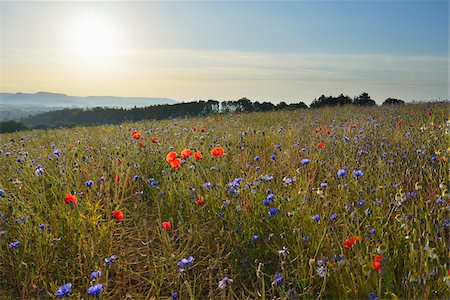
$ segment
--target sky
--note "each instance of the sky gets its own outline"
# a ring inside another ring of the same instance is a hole
[[[165,97],[181,101],[209,100],[235,100],[246,97],[254,101],[285,102],[289,103],[302,101],[308,104],[321,95],[338,95],[342,93],[352,97],[366,92],[380,104],[389,96],[407,101],[442,99],[449,99],[449,1],[363,1],[172,1],[30,2],[7,1],[0,2],[0,92],[29,92],[48,91],[78,96],[99,95],[123,96]]]

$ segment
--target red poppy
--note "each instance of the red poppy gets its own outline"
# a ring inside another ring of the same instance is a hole
[[[214,156],[222,156],[224,153],[224,149],[221,147],[216,147],[211,150],[211,155]]]
[[[65,198],[65,202],[66,204],[73,203],[74,206],[77,206],[77,200],[75,195],[71,194],[66,194]]]
[[[191,150],[189,149],[185,149],[181,151],[181,157],[184,158],[188,158],[191,154]]]
[[[67,146],[68,148],[72,148],[73,146],[70,142]]]
[[[116,182],[120,181],[120,176],[118,175],[116,175],[114,179],[115,179]]]
[[[397,125],[399,126],[403,124],[403,121],[401,120],[399,121],[397,121]]]
[[[173,151],[171,152],[169,152],[166,157],[166,161],[170,163],[171,162],[175,160],[177,155],[177,153]]]
[[[140,139],[141,138],[141,134],[139,132],[135,132],[134,131],[133,136],[135,139]]]
[[[325,145],[324,144],[322,141],[318,143],[317,146],[318,148],[323,149]]]
[[[380,261],[377,261],[373,262],[372,266],[373,270],[378,272],[382,267],[382,265]]]
[[[428,116],[431,116],[432,114],[429,110],[427,113]]]
[[[151,139],[153,143],[158,143],[159,141],[160,140],[156,137],[154,137]]]
[[[192,130],[195,132],[197,129],[197,127],[193,127]]]
[[[347,238],[344,242],[344,247],[348,249],[353,247],[354,243],[355,243],[354,239],[350,238],[348,240]]]
[[[202,129],[199,131],[204,132],[206,131],[206,128],[200,128]]]
[[[162,226],[165,231],[170,231],[171,227],[171,223],[168,221],[166,222],[162,222]]]
[[[142,141],[140,141],[139,144],[140,147],[144,148],[145,146],[144,142]]]
[[[122,220],[124,217],[124,215],[122,211],[120,210],[116,210],[112,212],[112,216],[118,221]]]
[[[181,159],[179,158],[175,158],[174,160],[170,162],[171,167],[175,169],[178,169],[180,167],[181,163]]]
[[[194,157],[197,161],[201,159],[202,159],[203,156],[201,152],[198,151],[194,153]]]
[[[384,258],[380,255],[376,255],[375,254],[374,259],[375,262],[379,262]]]
[[[326,131],[326,134],[330,134],[331,132],[330,128],[329,130],[328,128]]]
[[[202,205],[204,202],[204,200],[202,199],[198,199],[196,202],[198,206]]]
[[[361,241],[361,237],[360,236],[356,236],[352,238],[354,239],[352,240],[360,242]]]

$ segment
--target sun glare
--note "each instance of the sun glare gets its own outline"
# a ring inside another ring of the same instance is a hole
[[[72,26],[70,35],[71,43],[71,51],[84,58],[102,58],[114,54],[116,46],[116,33],[112,25],[107,23],[105,20],[92,18],[88,18],[75,22]]]

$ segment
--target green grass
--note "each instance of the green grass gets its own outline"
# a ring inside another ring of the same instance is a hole
[[[226,115],[107,126],[24,132],[1,135],[0,172],[0,187],[3,191],[0,202],[0,299],[25,298],[45,299],[54,297],[58,286],[72,282],[71,298],[89,297],[86,290],[95,283],[103,284],[102,298],[107,299],[167,299],[176,291],[181,299],[313,299],[368,299],[371,292],[381,298],[447,298],[449,294],[449,199],[444,190],[449,181],[448,165],[449,147],[448,103],[425,103],[395,107],[361,108],[349,107],[329,109]],[[192,156],[175,171],[165,160],[172,147],[178,154],[186,147],[203,152],[203,160],[196,161]],[[380,272],[371,269],[380,243],[386,246]],[[268,195],[267,189],[276,196],[269,205],[278,209],[278,213],[270,217],[263,201]],[[196,260],[181,273],[177,264],[180,260],[192,256]],[[225,149],[225,156],[213,157],[209,152],[218,143]],[[237,192],[232,194],[228,185],[237,177],[243,178]],[[77,195],[78,207],[64,202],[67,192]],[[344,240],[356,236],[362,237],[352,248],[344,248]],[[110,214],[116,209],[122,210],[126,217],[118,222]],[[109,267],[104,265],[104,258],[116,255],[118,259]],[[233,280],[222,290],[218,284],[225,276]],[[89,275],[96,269],[103,274],[94,282]],[[328,270],[323,278],[317,273],[321,263]],[[171,221],[172,228],[167,233],[162,226],[163,221]],[[131,134],[133,130],[139,131],[143,137],[137,141]],[[362,170],[365,174],[358,178],[353,177],[353,170]],[[275,283],[275,273],[284,275],[281,284]],[[37,164],[44,169],[43,175],[37,176],[35,172]],[[345,168],[348,174],[340,179],[336,172]],[[16,249],[9,248],[12,241],[21,242]],[[322,193],[317,190],[323,182],[327,184]],[[151,143],[151,137],[159,137],[160,143]],[[204,198],[204,205],[198,206],[195,200]],[[287,248],[286,256],[278,254],[283,247]],[[306,166],[301,163],[305,157],[311,161]],[[320,215],[320,222],[313,221],[313,215]],[[316,146],[321,140],[325,146],[322,150]],[[95,183],[89,188],[84,183],[89,180]],[[158,185],[152,185],[148,178],[158,181]],[[290,185],[285,180],[289,178],[296,178]],[[262,175],[274,176],[269,182]],[[203,187],[206,182],[213,184],[210,188]],[[416,181],[423,187],[416,190]],[[329,219],[334,212],[338,219]]]

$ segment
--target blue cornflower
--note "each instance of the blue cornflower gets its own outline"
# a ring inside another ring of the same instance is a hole
[[[91,180],[89,180],[85,182],[85,184],[87,187],[91,187],[93,185],[93,181]]]
[[[102,284],[95,284],[95,285],[88,288],[88,294],[93,296],[97,296],[97,298],[102,291],[103,291],[103,287]]]
[[[443,199],[438,199],[437,198],[436,203],[441,205],[446,203],[445,202]]]
[[[40,166],[42,165],[37,165],[36,167],[35,174],[38,176],[40,176],[44,174],[44,169]]]
[[[315,215],[311,218],[316,222],[318,222],[320,220],[320,216],[319,215]]]
[[[354,169],[353,174],[356,178],[358,178],[364,175],[364,172],[361,170],[355,170]]]
[[[304,241],[305,243],[310,241],[311,240],[309,236],[303,236],[302,239],[303,243]]]
[[[135,175],[134,178],[135,181],[139,180],[139,176],[137,175]]]
[[[207,183],[203,184],[203,187],[206,188],[210,188],[212,185],[212,183],[210,182],[205,182]]]
[[[2,189],[0,189],[0,196],[3,196],[4,194],[4,190]]]
[[[44,224],[40,224],[39,227],[40,230],[44,230],[46,227],[46,225]]]
[[[70,282],[59,287],[57,291],[55,292],[55,296],[58,296],[56,297],[61,298],[68,295],[71,291],[72,287],[72,285]]]
[[[20,246],[20,242],[18,241],[14,241],[10,243],[9,246],[10,249],[15,249]]]
[[[369,295],[369,300],[378,300],[379,299],[376,294],[375,292],[371,292]]]
[[[273,155],[271,155],[270,159],[271,157],[271,160],[275,161],[277,157],[274,153]]]
[[[99,270],[97,271],[90,272],[92,273],[90,275],[91,279],[95,279],[101,276],[101,271]]]
[[[364,200],[359,200],[358,205],[358,207],[361,207],[366,204],[366,201]]]
[[[259,239],[258,235],[253,235],[252,237],[252,241],[255,242]]]
[[[347,173],[346,169],[339,169],[337,173],[338,177],[344,177]]]
[[[228,277],[224,277],[219,283],[219,287],[220,289],[224,289],[227,285],[233,282],[233,279],[231,279]]]
[[[276,215],[278,213],[278,209],[273,207],[271,208],[270,208],[268,213],[270,217],[271,216]]]
[[[172,294],[171,292],[171,296],[172,300],[178,300],[178,293],[177,292],[173,292]]]
[[[302,165],[306,165],[310,163],[310,159],[304,158],[306,159],[302,159],[301,162]]]
[[[58,149],[54,151],[53,150],[53,154],[59,156],[61,152],[61,151],[62,150]]]
[[[281,284],[283,280],[283,275],[280,273],[276,273],[274,276],[275,281],[277,284]]]
[[[334,213],[330,216],[330,220],[333,221],[337,219],[338,215],[335,213]]]
[[[275,197],[275,195],[271,193],[266,197],[267,200],[272,201],[273,201],[273,200]]]
[[[259,161],[260,159],[260,157],[259,156],[255,156],[254,159],[254,161]]]
[[[320,184],[320,187],[324,189],[326,188],[328,183],[326,182],[324,182]]]
[[[270,201],[268,199],[264,199],[263,202],[263,203],[265,206],[269,206],[270,205]]]
[[[178,261],[178,265],[180,268],[180,272],[183,272],[187,266],[193,263],[195,259],[191,256],[190,256],[186,259],[187,258],[183,258],[179,263]]]
[[[328,274],[327,267],[322,265],[322,266],[319,267],[316,271],[319,276],[319,277],[323,277]]]

